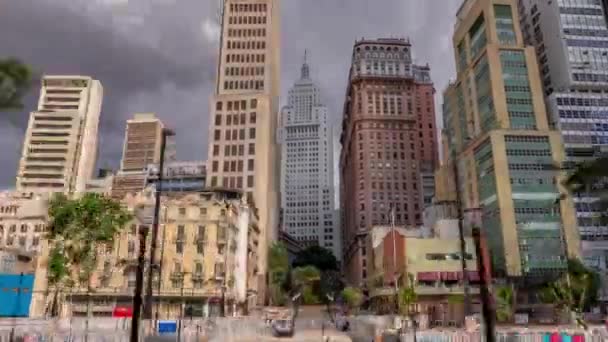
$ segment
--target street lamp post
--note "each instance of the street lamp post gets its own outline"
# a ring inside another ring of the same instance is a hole
[[[143,280],[145,264],[145,257],[146,239],[148,231],[148,227],[140,227],[139,232],[139,251],[137,268],[135,293],[133,299],[133,311],[131,327],[131,331],[130,342],[139,342],[139,332],[142,301]]]
[[[156,267],[155,263],[159,225],[159,218],[160,204],[162,189],[162,185],[164,169],[164,162],[167,138],[176,134],[170,129],[164,128],[161,135],[161,144],[158,179],[156,186],[155,199],[154,214],[151,240],[150,261],[150,266],[148,270],[148,274],[146,294],[146,298],[144,308],[144,317],[152,319],[152,308],[153,286],[153,272]],[[157,307],[155,325],[156,326],[158,319],[158,309]]]

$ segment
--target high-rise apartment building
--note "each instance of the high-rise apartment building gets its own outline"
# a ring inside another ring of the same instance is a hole
[[[524,33],[525,42],[535,47],[544,88],[550,121],[562,133],[568,165],[571,165],[592,159],[606,153],[608,149],[608,26],[604,17],[605,9],[599,0],[542,1],[532,0],[519,0],[519,6],[521,23]],[[597,198],[582,194],[574,198],[577,211],[577,221],[582,242],[583,257],[587,264],[605,273],[608,268],[608,248],[606,244],[608,237],[608,228],[602,218],[603,209],[597,203]]]
[[[112,184],[112,196],[121,200],[128,193],[136,193],[143,190],[147,184],[147,169],[150,164],[154,165],[158,165],[160,161],[164,125],[160,119],[153,113],[136,113],[132,119],[127,120],[123,148],[123,152],[120,169],[113,179]],[[165,148],[165,161],[173,161],[175,158],[174,144],[168,143]],[[167,140],[172,140],[172,137],[167,137]]]
[[[280,0],[224,0],[223,5],[221,37],[216,91],[211,100],[207,181],[208,186],[230,188],[243,190],[254,203],[258,210],[261,233],[259,249],[259,276],[265,277],[267,263],[266,258],[268,242],[277,240],[279,207],[279,165],[276,139],[280,85]]]
[[[283,211],[282,228],[301,243],[311,243],[330,249],[338,259],[341,259],[341,241],[336,220],[333,168],[333,132],[329,120],[327,107],[323,105],[320,92],[310,77],[309,65],[305,61],[301,69],[300,78],[289,91],[287,105],[282,109],[279,136],[281,147],[281,207]]]
[[[42,80],[37,110],[30,113],[30,117],[23,145],[23,150],[17,175],[17,190],[21,192],[58,192],[69,193],[85,191],[87,181],[94,176],[97,153],[98,128],[103,94],[103,89],[100,82],[86,76],[57,76],[45,75]]]
[[[434,94],[428,66],[412,65],[411,44],[403,39],[358,40],[354,45],[342,125],[340,166],[341,180],[341,220],[343,240],[343,263],[349,283],[359,284],[367,279],[366,251],[364,238],[373,226],[389,224],[389,208],[394,207],[395,224],[401,226],[422,226],[422,212],[424,208],[423,173],[427,171],[432,175],[437,159],[437,150],[433,101]]]
[[[447,160],[442,167],[447,171],[457,169],[457,182],[441,182],[457,194],[465,210],[481,208],[481,227],[487,238],[491,253],[493,270],[496,276],[522,277],[526,281],[545,278],[549,274],[556,274],[566,269],[567,257],[579,256],[579,241],[576,229],[576,218],[572,198],[560,196],[566,192],[561,183],[562,175],[557,168],[565,158],[560,132],[550,130],[542,94],[542,87],[534,47],[525,47],[520,28],[516,0],[466,0],[459,9],[453,38],[458,77],[444,92],[444,125],[446,132]],[[437,193],[446,193],[445,188]]]

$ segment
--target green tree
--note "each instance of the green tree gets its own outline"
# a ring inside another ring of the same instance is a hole
[[[22,98],[25,94],[31,85],[32,73],[29,67],[14,58],[10,58],[6,59],[0,59],[0,111],[11,110],[17,110],[23,108]]]
[[[415,290],[415,286],[414,277],[411,273],[408,273],[407,277],[407,281],[405,285],[399,289],[398,296],[398,304],[399,310],[401,314],[406,316],[411,319],[412,313],[412,306],[416,303],[417,299],[417,294]]]
[[[568,271],[559,279],[546,285],[539,293],[539,299],[544,302],[549,304],[553,304],[560,310],[567,311],[574,322],[586,328],[586,324],[582,318],[582,312],[587,308],[596,303],[599,286],[599,279],[596,273],[588,269],[578,260],[573,259],[568,261]]]
[[[355,313],[363,303],[363,294],[358,288],[352,287],[346,287],[342,292],[342,296],[345,303],[350,312]]]
[[[97,265],[98,248],[104,248],[113,245],[115,239],[120,232],[132,218],[132,215],[117,202],[100,194],[88,193],[81,197],[69,198],[62,194],[54,195],[49,204],[49,228],[48,237],[50,249],[50,257],[48,275],[49,284],[64,286],[75,279],[79,282],[80,286],[87,286],[87,295],[92,292],[91,276]],[[87,299],[87,317],[90,317],[90,301]],[[58,303],[54,303],[55,308]]]
[[[309,265],[316,267],[320,271],[334,270],[338,270],[338,263],[336,258],[330,250],[319,246],[312,246],[303,250],[297,254],[296,258],[293,263],[294,267],[308,266]]]
[[[304,304],[318,304],[320,301],[318,294],[314,292],[314,287],[315,283],[319,282],[321,278],[321,272],[313,266],[304,266],[293,269],[293,279],[296,287],[301,290]]]
[[[564,184],[570,193],[575,194],[583,193],[600,198],[595,204],[598,205],[601,212],[600,216],[593,219],[598,221],[597,224],[608,224],[608,189],[606,186],[606,175],[608,175],[608,157],[601,157],[586,162],[580,163],[574,166]]]
[[[515,289],[511,286],[498,286],[495,290],[496,316],[497,320],[502,323],[512,322],[514,316],[515,310]]]
[[[331,321],[334,322],[335,320],[335,314],[333,308],[333,304],[340,294],[344,288],[344,283],[340,274],[338,271],[331,270],[322,272],[320,280],[319,285],[320,298],[322,302],[326,304],[326,308]]]
[[[280,242],[275,242],[270,246],[268,256],[269,288],[271,305],[277,305],[281,306],[285,304],[285,300],[286,288],[288,292],[292,286],[289,284],[291,281],[287,248]]]

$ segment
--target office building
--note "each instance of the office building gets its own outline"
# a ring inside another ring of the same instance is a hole
[[[113,178],[112,183],[112,195],[114,198],[121,199],[128,193],[134,194],[143,190],[147,184],[147,169],[150,164],[159,164],[161,154],[163,130],[165,127],[161,120],[157,118],[155,114],[151,113],[136,113],[132,119],[127,120],[123,148],[123,152],[120,169]],[[167,143],[165,149],[165,162],[175,160],[175,152],[173,143]],[[173,136],[166,139],[173,141]]]
[[[280,0],[227,0],[222,2],[222,22],[217,81],[216,88],[211,100],[207,176],[207,185],[212,188],[218,187],[244,190],[259,212],[261,235],[259,266],[261,278],[265,277],[267,265],[266,256],[269,241],[277,241],[279,210],[279,151],[276,145],[280,87]]]
[[[342,123],[341,143],[342,147],[340,159],[341,189],[343,252],[344,267],[348,281],[353,284],[362,284],[367,277],[365,256],[367,252],[363,240],[372,226],[389,224],[389,212],[391,207],[395,207],[395,224],[402,227],[422,225],[422,212],[424,208],[424,185],[429,183],[428,179],[423,182],[423,173],[433,173],[437,160],[437,150],[433,101],[434,93],[428,66],[419,66],[412,64],[411,44],[406,39],[387,39],[365,40],[355,42],[353,50]]]
[[[455,180],[438,182],[451,188],[438,190],[442,194],[455,193],[465,209],[481,210],[481,227],[491,252],[493,272],[499,277],[515,277],[527,283],[545,280],[564,271],[567,265],[567,257],[578,257],[579,244],[573,200],[570,196],[561,197],[565,191],[561,183],[564,175],[556,166],[566,160],[560,132],[550,130],[543,99],[542,85],[533,47],[525,47],[518,19],[517,2],[513,0],[466,0],[459,9],[453,38],[458,78],[444,92],[444,122],[447,150],[443,174],[449,174]]]
[[[47,75],[42,78],[40,95],[36,111],[31,112],[24,140],[22,154],[17,175],[16,184],[18,192],[60,192],[64,193],[85,192],[87,182],[94,174],[98,148],[98,129],[103,93],[103,89],[100,82],[86,76],[69,76]]]
[[[162,197],[159,230],[159,248],[161,252],[156,254],[162,271],[154,275],[153,302],[153,316],[158,309],[160,319],[178,319],[184,311],[195,317],[219,316],[222,290],[225,296],[226,312],[241,311],[246,302],[249,306],[255,305],[257,290],[257,251],[260,237],[255,210],[245,203],[240,192],[226,191],[212,191],[194,194],[181,194]],[[95,291],[88,292],[86,284],[75,281],[77,285],[67,293],[63,292],[61,298],[71,298],[61,301],[61,317],[86,314],[86,303],[90,298],[92,315],[107,317],[118,307],[131,307],[134,290],[139,246],[139,229],[152,227],[155,192],[149,188],[139,193],[126,195],[122,202],[133,214],[134,218],[114,241],[114,245],[99,256],[99,267],[92,273],[91,284]],[[46,291],[53,291],[47,284],[47,264],[48,254],[43,253],[37,266],[30,317],[43,318],[51,296],[45,296]]]
[[[283,211],[282,229],[286,231],[297,240],[304,244],[312,243],[330,249],[338,259],[341,259],[341,241],[335,215],[335,204],[333,168],[333,144],[332,127],[329,122],[328,108],[322,102],[320,91],[311,79],[309,67],[306,60],[301,68],[300,78],[289,91],[287,105],[282,109],[279,133],[279,142],[281,146],[281,207]]]
[[[551,124],[562,133],[568,166],[591,160],[605,154],[608,149],[608,27],[604,15],[606,8],[598,1],[573,0],[569,1],[555,1],[519,0],[520,19],[526,43],[535,47],[544,88],[546,102]],[[608,268],[606,262],[608,255],[608,227],[602,218],[604,212],[594,196],[582,194],[574,198],[577,211],[577,221],[582,242],[582,255],[586,264],[604,274]]]

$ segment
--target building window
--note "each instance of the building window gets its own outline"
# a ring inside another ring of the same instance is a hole
[[[251,139],[255,139],[256,137],[256,132],[255,128],[250,128],[249,131],[249,138]]]
[[[251,188],[252,187],[254,186],[254,176],[251,175],[247,177],[247,187]]]
[[[214,140],[217,141],[221,139],[221,131],[219,130],[215,130],[214,133]]]
[[[216,110],[218,111],[222,111],[222,106],[223,108],[222,104],[224,104],[220,101],[216,102]]]
[[[179,213],[180,216],[184,216],[186,213],[186,208],[181,207],[181,208],[178,209]]]
[[[257,107],[257,99],[251,99],[250,101],[250,105],[251,109],[256,109]]]
[[[217,156],[219,155],[219,151],[220,149],[218,145],[214,145],[213,148],[213,156]]]
[[[254,159],[249,159],[248,162],[248,171],[254,171]]]

